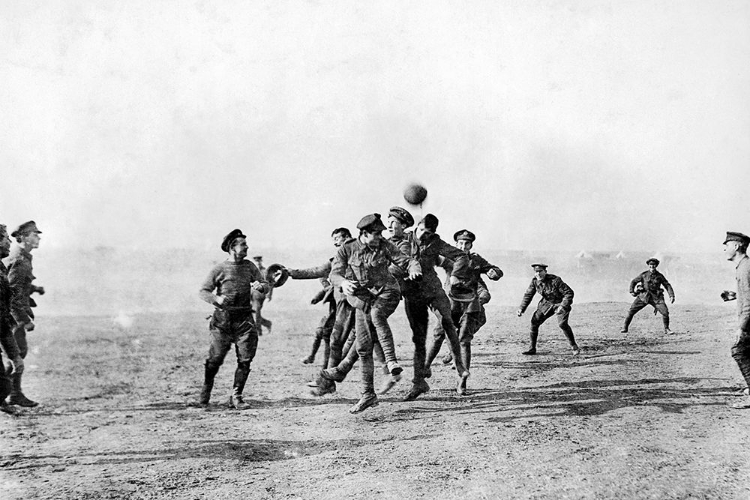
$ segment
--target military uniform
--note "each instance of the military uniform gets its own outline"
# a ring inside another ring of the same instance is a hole
[[[664,298],[664,292],[662,287],[666,289],[671,301],[674,302],[675,296],[672,286],[660,272],[648,270],[641,273],[630,282],[629,292],[636,297],[630,308],[622,329],[620,333],[627,333],[631,322],[636,313],[647,306],[652,305],[662,316],[663,324],[665,333],[671,333],[670,327],[669,311]],[[648,259],[647,264],[654,262],[658,265],[659,261],[656,259]],[[636,286],[642,284],[641,292],[636,293]]]
[[[531,302],[535,294],[539,294],[541,299],[531,319],[530,334],[530,348],[523,354],[536,354],[536,347],[539,331],[539,326],[552,316],[557,316],[558,325],[568,340],[575,354],[579,352],[572,329],[568,323],[570,311],[572,307],[574,292],[560,277],[552,274],[547,274],[542,281],[535,276],[523,296],[519,311],[519,315],[523,313]],[[547,268],[546,264],[533,264],[534,268],[540,267]]]
[[[17,360],[20,354],[15,341],[12,327],[15,323],[11,314],[11,298],[12,294],[8,280],[7,269],[4,264],[0,260],[0,345],[10,360]],[[2,359],[2,353],[0,353],[0,410],[5,404],[5,400],[11,393],[13,385],[13,378],[7,372]]]
[[[465,253],[444,241],[435,233],[424,233],[420,240],[412,231],[408,236],[408,246],[411,257],[418,260],[422,269],[422,280],[406,280],[403,292],[406,313],[412,332],[412,339],[414,346],[414,368],[413,387],[405,400],[412,400],[430,389],[425,380],[429,372],[427,363],[426,343],[429,321],[428,310],[432,310],[448,337],[455,362],[457,373],[462,380],[469,375],[460,358],[460,349],[457,331],[452,319],[450,303],[435,270],[438,260],[441,256],[453,260],[454,264],[452,275],[460,280],[468,279],[468,257]],[[438,223],[436,216],[429,214],[419,223],[434,231]]]
[[[388,270],[391,263],[408,268],[413,272],[420,272],[419,263],[405,255],[393,243],[380,239],[376,248],[372,248],[361,241],[361,237],[345,242],[339,249],[333,262],[330,278],[335,287],[340,287],[345,280],[357,284],[355,294],[346,296],[346,300],[355,307],[356,335],[356,348],[361,360],[362,376],[362,400],[349,411],[355,412],[378,403],[374,388],[374,378],[373,341],[368,323],[368,316],[384,352],[385,358],[392,375],[397,375],[402,371],[397,362],[392,333],[387,320],[397,307],[401,292],[397,281]],[[378,213],[365,216],[356,227],[362,231],[374,233],[385,229]],[[368,403],[362,408],[362,402]]]
[[[211,340],[208,357],[205,363],[205,378],[200,400],[200,404],[208,404],[215,377],[233,343],[237,356],[237,366],[234,377],[233,392],[229,402],[237,408],[236,402],[243,404],[242,395],[250,370],[250,365],[256,354],[259,333],[254,317],[252,291],[254,282],[259,282],[264,293],[268,292],[271,288],[255,264],[245,259],[237,262],[230,259],[215,265],[201,287],[200,298],[216,307],[209,323]],[[234,240],[246,237],[238,230],[234,230],[226,236],[222,244],[222,250],[229,251]],[[216,296],[224,296],[224,302],[220,304],[216,301]]]
[[[750,260],[745,252],[736,252],[740,257],[736,264],[736,277],[737,289],[736,293],[724,292],[721,297],[726,301],[737,299],[738,337],[731,349],[731,354],[738,366],[748,388],[750,388]],[[724,244],[735,240],[746,247],[750,242],[750,237],[738,232],[728,232]],[[745,401],[732,406],[740,409],[750,408],[750,401]]]

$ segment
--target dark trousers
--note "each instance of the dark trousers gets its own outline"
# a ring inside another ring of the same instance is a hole
[[[566,309],[559,313],[555,313],[555,307],[550,307],[546,308],[537,308],[531,318],[531,324],[530,331],[532,347],[535,347],[540,325],[553,316],[557,317],[559,328],[563,331],[571,346],[576,346],[576,343],[572,329],[568,324],[570,309]]]
[[[639,296],[637,296],[631,306],[627,316],[625,320],[624,329],[627,330],[635,314],[647,306],[652,305],[662,316],[663,324],[665,329],[669,328],[669,310],[663,298],[659,299],[649,298],[644,300]]]
[[[731,349],[731,354],[738,366],[743,376],[748,387],[750,388],[750,332],[743,331],[738,340]]]
[[[258,342],[258,330],[255,324],[252,312],[242,311],[229,312],[217,309],[214,313],[210,327],[211,340],[208,357],[206,361],[206,382],[213,384],[213,378],[217,373],[233,343],[237,358],[237,367],[235,371],[234,386],[234,393],[241,395],[250,371],[250,365],[256,354]]]
[[[0,351],[0,404],[11,394],[12,388],[12,376],[6,372],[6,367],[3,361],[3,356]]]
[[[337,302],[336,307],[334,324],[331,332],[330,343],[330,353],[327,368],[335,368],[342,361],[344,346],[354,328],[355,322],[355,309],[343,298]]]

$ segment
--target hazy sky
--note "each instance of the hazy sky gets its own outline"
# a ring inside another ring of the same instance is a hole
[[[11,226],[32,218],[43,228],[43,245],[180,246],[214,247],[234,226],[246,230],[255,246],[326,247],[331,228],[343,225],[353,228],[362,215],[404,203],[400,192],[409,181],[421,181],[430,191],[421,213],[435,212],[445,239],[464,226],[478,233],[477,247],[596,250],[719,251],[725,229],[750,232],[747,195],[750,180],[750,1],[573,1],[401,2],[310,1],[306,2],[48,1],[20,0],[0,3],[0,159],[3,193],[0,197],[0,220]]]

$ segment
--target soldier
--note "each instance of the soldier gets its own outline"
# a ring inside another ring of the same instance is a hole
[[[410,256],[419,261],[424,276],[418,281],[412,280],[406,281],[403,293],[405,301],[405,310],[412,332],[412,338],[414,345],[414,374],[412,387],[403,400],[410,402],[431,389],[425,380],[428,370],[426,363],[426,343],[428,327],[428,310],[431,309],[442,325],[449,339],[459,380],[457,387],[458,392],[470,374],[461,361],[458,335],[451,317],[450,302],[435,271],[435,267],[440,256],[451,259],[455,262],[452,274],[449,279],[452,285],[467,277],[469,259],[465,253],[443,241],[436,232],[439,221],[433,214],[427,214],[417,225],[414,231],[408,234]]]
[[[267,293],[263,293],[253,290],[252,292],[253,308],[255,312],[255,320],[257,327],[259,336],[261,336],[263,327],[267,328],[269,335],[271,332],[272,326],[272,322],[262,316],[262,309],[265,301],[271,301],[273,292],[273,288],[272,285]],[[252,258],[255,264],[264,280],[268,281],[268,278],[266,274],[266,269],[262,262],[263,258],[262,255],[257,255]]]
[[[464,229],[454,233],[454,240],[457,248],[466,254],[469,258],[469,267],[466,279],[451,287],[448,296],[451,302],[452,321],[458,330],[458,334],[461,353],[461,360],[466,370],[470,370],[471,360],[471,342],[475,334],[486,322],[486,317],[483,305],[483,299],[480,295],[479,284],[482,274],[486,274],[488,278],[494,281],[498,280],[503,276],[503,272],[496,266],[491,264],[478,254],[470,252],[476,238],[473,232]],[[425,371],[427,377],[431,376],[431,364],[439,352],[445,335],[443,331],[438,332],[437,328],[434,340],[427,358]],[[461,397],[466,394],[466,379],[462,379],[458,389],[458,393]],[[443,265],[446,269],[452,269],[452,261],[446,259]]]
[[[665,334],[673,334],[669,327],[669,311],[664,298],[664,294],[662,287],[666,288],[667,292],[670,297],[671,304],[675,302],[675,295],[672,287],[663,274],[656,270],[660,262],[657,258],[649,258],[646,262],[650,270],[645,271],[640,274],[630,282],[629,292],[635,299],[631,306],[622,329],[620,333],[628,333],[629,326],[635,314],[648,305],[651,304],[662,316]]]
[[[240,410],[250,407],[244,401],[242,395],[250,369],[250,365],[256,353],[258,341],[259,328],[254,322],[252,291],[267,293],[271,288],[256,266],[246,259],[248,248],[245,235],[237,228],[225,236],[220,248],[229,254],[229,259],[214,266],[201,288],[199,297],[215,307],[210,323],[211,342],[208,357],[205,363],[205,379],[198,404],[208,406],[215,377],[231,346],[234,342],[237,356],[237,366],[234,377],[233,391],[229,401],[230,406]]]
[[[739,232],[728,232],[724,244],[724,251],[728,260],[732,261],[736,266],[737,293],[725,290],[721,295],[722,299],[726,301],[737,299],[737,308],[739,324],[736,341],[731,350],[732,356],[736,362],[748,388],[743,392],[747,395],[750,388],[750,260],[747,255],[747,249],[750,242],[750,237]],[[736,409],[750,409],[750,397],[746,397],[741,402],[730,405]]]
[[[15,413],[13,407],[6,403],[5,399],[11,393],[13,384],[12,375],[17,372],[22,374],[24,365],[14,338],[12,326],[14,322],[11,315],[11,291],[7,275],[7,267],[0,261],[0,345],[8,358],[8,367],[4,363],[0,352],[0,411],[11,414]],[[9,256],[11,243],[5,225],[0,224],[0,259]]]
[[[547,273],[547,264],[531,264],[536,274],[523,296],[522,302],[517,312],[518,317],[522,316],[535,294],[539,293],[541,299],[531,319],[530,336],[530,348],[521,354],[528,355],[535,355],[539,330],[539,326],[553,315],[557,316],[558,324],[568,340],[573,351],[573,355],[578,355],[581,351],[576,343],[572,329],[569,325],[568,321],[574,295],[574,291],[557,276]]]
[[[383,349],[388,367],[392,376],[397,377],[403,369],[397,364],[391,329],[387,320],[397,307],[400,297],[399,285],[388,269],[390,262],[408,268],[411,280],[422,274],[419,263],[405,255],[394,245],[382,238],[382,231],[386,229],[379,214],[371,214],[362,218],[356,226],[361,231],[357,239],[348,241],[340,247],[334,260],[330,277],[334,285],[341,288],[348,302],[356,308],[356,348],[361,360],[362,383],[363,387],[361,400],[350,409],[350,413],[358,413],[379,403],[374,390],[374,379],[373,341],[368,324],[368,316]]]
[[[34,221],[29,221],[20,225],[11,235],[19,244],[12,249],[9,257],[8,276],[9,285],[12,291],[11,314],[16,324],[13,333],[21,358],[25,359],[28,352],[27,332],[35,329],[34,314],[31,308],[37,306],[30,295],[35,292],[41,295],[45,292],[44,288],[33,284],[34,277],[33,272],[31,251],[39,247],[40,237],[41,232],[37,227]],[[13,376],[13,385],[9,400],[9,404],[27,407],[36,407],[38,403],[27,398],[22,391],[22,371],[17,370]]]

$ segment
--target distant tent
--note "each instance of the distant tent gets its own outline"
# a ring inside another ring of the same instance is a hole
[[[620,251],[614,258],[614,259],[621,260],[626,259],[627,257],[623,251]]]
[[[593,257],[592,255],[584,250],[581,250],[576,256],[577,259],[592,259]]]

